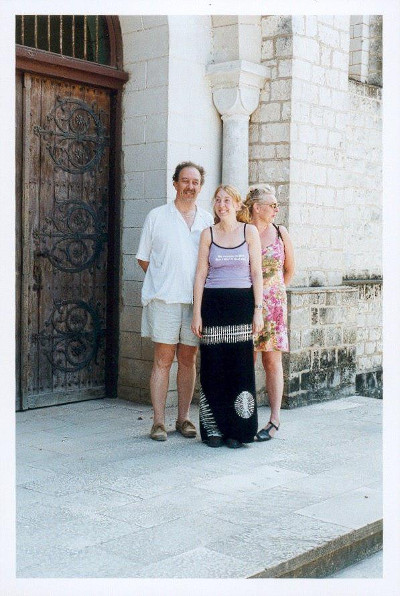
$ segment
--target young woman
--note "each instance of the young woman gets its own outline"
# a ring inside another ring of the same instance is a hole
[[[289,351],[287,328],[287,306],[286,287],[289,283],[294,273],[294,259],[292,242],[285,227],[275,224],[274,220],[279,210],[274,190],[268,185],[258,185],[250,188],[245,203],[249,210],[252,222],[257,228],[261,239],[263,282],[263,304],[264,328],[254,339],[255,361],[258,352],[262,352],[262,361],[266,376],[266,389],[268,394],[271,410],[270,419],[267,425],[256,434],[259,441],[271,440],[280,427],[280,411],[283,393],[283,383],[282,352]]]
[[[200,369],[200,430],[202,439],[209,447],[218,447],[224,444],[231,448],[243,447],[243,443],[252,442],[257,431],[257,415],[253,353],[253,334],[260,332],[263,326],[262,307],[262,281],[260,237],[255,226],[242,222],[248,220],[248,210],[244,207],[239,193],[233,186],[223,185],[217,188],[213,198],[214,204],[215,225],[204,230],[201,234],[197,268],[194,287],[194,304],[192,330],[200,339],[201,364]]]

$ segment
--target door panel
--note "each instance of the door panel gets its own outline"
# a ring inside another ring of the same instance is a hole
[[[24,73],[23,127],[24,149],[22,172],[23,188],[22,211],[22,258],[21,323],[22,363],[21,382],[22,408],[28,408],[105,396],[105,362],[107,279],[107,231],[109,195],[110,93],[106,90]]]

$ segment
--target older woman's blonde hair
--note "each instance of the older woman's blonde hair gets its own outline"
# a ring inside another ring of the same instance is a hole
[[[236,215],[236,220],[242,222],[249,223],[250,219],[250,215],[249,210],[243,202],[239,191],[234,187],[230,185],[219,185],[215,191],[213,198],[213,204],[214,222],[215,224],[220,222],[220,218],[216,215],[215,210],[215,202],[216,196],[220,190],[224,190],[233,200],[236,205],[240,207],[240,208]]]
[[[254,204],[264,202],[268,196],[272,196],[276,201],[276,196],[275,191],[273,187],[267,184],[255,184],[250,187],[244,203],[248,210],[251,217],[253,214],[253,208]]]

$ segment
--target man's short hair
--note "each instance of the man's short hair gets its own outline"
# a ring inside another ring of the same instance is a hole
[[[182,162],[177,165],[174,173],[172,178],[174,182],[178,182],[180,173],[182,169],[189,167],[197,169],[199,171],[201,178],[201,187],[204,183],[205,177],[205,171],[203,167],[197,164],[190,161],[184,161],[186,162]]]

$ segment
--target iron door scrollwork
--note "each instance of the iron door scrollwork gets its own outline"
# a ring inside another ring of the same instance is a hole
[[[94,168],[100,163],[105,147],[109,145],[110,138],[106,134],[106,129],[101,120],[102,111],[96,112],[96,106],[94,102],[91,107],[80,99],[67,97],[65,98],[57,97],[55,106],[47,116],[47,121],[55,123],[55,130],[49,130],[38,125],[34,127],[34,133],[47,141],[47,149],[51,158],[55,164],[63,170],[72,174],[81,174]]]
[[[88,268],[95,263],[101,252],[104,245],[107,241],[106,222],[106,209],[101,205],[97,208],[83,201],[77,200],[66,200],[60,201],[55,199],[55,218],[47,217],[45,226],[39,231],[34,231],[34,236],[37,247],[37,255],[48,259],[55,268],[68,273],[78,273]]]
[[[66,300],[53,303],[54,307],[50,317],[45,324],[44,329],[34,337],[41,345],[44,353],[54,369],[67,373],[74,373],[83,369],[92,362],[97,363],[97,356],[105,331],[96,308],[83,301]]]

